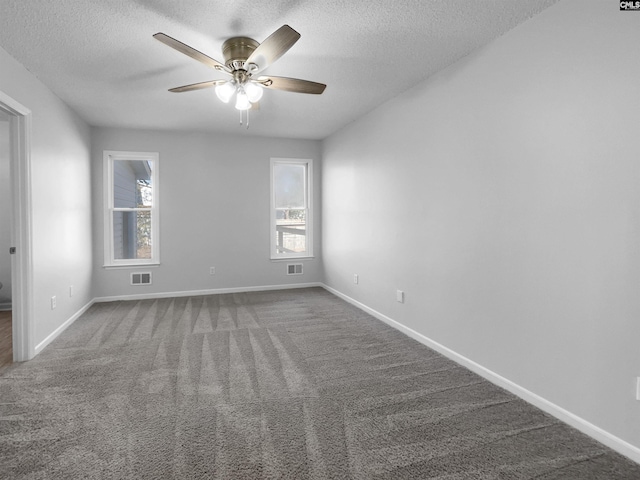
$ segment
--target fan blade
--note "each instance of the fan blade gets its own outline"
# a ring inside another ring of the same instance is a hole
[[[226,66],[216,60],[193,48],[163,33],[155,33],[153,37],[168,46],[210,67],[222,72],[229,74],[230,73]]]
[[[325,84],[310,81],[286,77],[266,76],[261,76],[256,80],[266,88],[276,89],[290,92],[310,94],[322,94],[326,87]]]
[[[278,59],[292,47],[297,42],[300,37],[299,33],[287,25],[283,25],[259,45],[246,60],[245,65],[254,64],[258,66],[257,70],[250,72],[253,74],[263,70]]]
[[[196,90],[207,88],[214,87],[219,84],[225,83],[225,80],[213,80],[215,81],[210,81],[197,83],[178,87],[172,88],[168,90],[174,93],[178,93]]]

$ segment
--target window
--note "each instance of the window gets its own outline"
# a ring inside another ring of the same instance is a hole
[[[312,257],[312,211],[311,207],[312,165],[312,160],[278,159],[271,159],[271,258]]]
[[[105,176],[105,266],[152,264],[159,264],[158,193],[158,153],[104,151]]]

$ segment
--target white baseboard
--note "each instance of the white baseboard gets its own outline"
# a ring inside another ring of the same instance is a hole
[[[117,301],[140,300],[194,296],[252,292],[278,290],[294,289],[316,287],[323,287],[323,283],[315,282],[309,283],[261,286],[238,287],[188,291],[172,292],[152,293],[116,296],[100,297],[95,298],[94,302],[99,303]]]
[[[91,300],[71,317],[58,327],[41,342],[35,347],[35,352],[34,356],[38,354],[72,324],[95,303],[95,300]]]
[[[432,340],[425,336],[379,312],[344,294],[322,283],[323,288],[385,323],[479,375],[494,384],[506,390],[603,444],[634,461],[640,464],[640,449],[580,417],[540,396],[524,388],[504,377],[461,355],[441,344]]]

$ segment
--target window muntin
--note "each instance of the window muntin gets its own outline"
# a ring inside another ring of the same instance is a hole
[[[157,202],[158,197],[157,184],[158,154],[139,152],[105,152],[105,161],[106,179],[105,192],[107,193],[105,219],[105,266],[152,264],[159,263]]]
[[[311,160],[278,159],[271,159],[271,258],[284,258],[307,257],[312,256],[311,214],[311,190],[312,164]]]

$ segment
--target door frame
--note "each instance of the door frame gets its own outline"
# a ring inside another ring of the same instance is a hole
[[[30,110],[0,91],[0,109],[10,116],[10,180],[12,192],[11,233],[12,246],[17,249],[11,260],[12,270],[12,323],[13,361],[17,362],[29,360],[35,356],[33,305],[32,227],[31,182],[31,150],[32,114]]]

